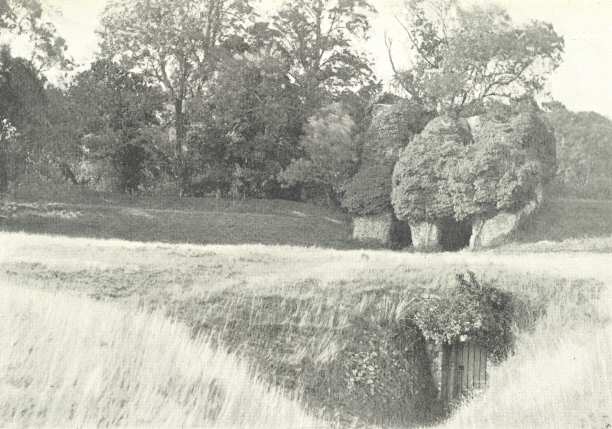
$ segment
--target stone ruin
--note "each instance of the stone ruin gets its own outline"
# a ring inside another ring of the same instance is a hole
[[[405,247],[411,244],[417,250],[457,250],[468,247],[474,249],[494,247],[511,241],[515,234],[540,208],[544,199],[545,181],[537,186],[532,198],[525,204],[515,210],[500,210],[484,215],[476,215],[463,222],[458,222],[451,218],[433,222],[421,222],[408,224],[397,219],[390,204],[383,210],[371,213],[354,213],[353,238],[360,241],[376,242],[386,246]],[[408,146],[415,135],[425,127],[426,116],[413,105],[400,103],[395,105],[375,105],[373,113],[373,117],[367,141],[364,147],[363,158],[368,162],[396,163],[402,150]],[[549,129],[542,129],[542,123],[537,123],[533,126],[521,124],[526,134],[522,138],[530,148],[530,156],[544,160],[543,164],[549,171],[545,172],[545,177],[552,177],[555,169],[554,136],[551,144]],[[472,136],[475,145],[488,145],[492,135],[504,135],[510,130],[515,131],[517,124],[511,121],[506,123],[497,123],[482,115],[460,120],[463,128]],[[399,230],[401,237],[396,236]]]
[[[373,171],[381,177],[373,178],[374,181],[383,182],[363,191],[377,194],[364,196],[370,203],[371,207],[354,210],[348,209],[353,212],[353,238],[358,241],[376,243],[390,247],[405,247],[411,245],[410,229],[396,218],[393,212],[390,198],[392,169],[401,151],[426,124],[430,118],[420,107],[413,103],[404,101],[394,104],[375,104],[372,109],[372,119],[363,148],[362,157],[365,161],[351,182],[361,181],[367,184],[370,178],[366,177]],[[371,203],[373,199],[377,200],[375,204]],[[349,187],[354,185],[349,182]]]

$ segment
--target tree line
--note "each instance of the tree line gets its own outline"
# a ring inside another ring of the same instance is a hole
[[[394,73],[393,82],[383,82],[374,75],[372,59],[364,49],[376,10],[368,0],[288,0],[269,16],[260,15],[250,0],[110,0],[104,10],[99,30],[99,53],[88,67],[72,73],[63,85],[55,85],[44,78],[49,67],[71,69],[65,42],[45,17],[40,0],[0,0],[0,32],[28,39],[32,53],[30,58],[17,57],[6,44],[0,54],[0,192],[8,192],[28,179],[56,180],[103,190],[132,193],[163,192],[194,196],[215,195],[337,201],[347,180],[369,162],[366,148],[373,105],[404,99],[417,106],[428,117],[447,115],[462,117],[493,111],[499,106],[519,106],[541,94],[548,76],[561,64],[564,42],[550,24],[536,21],[520,25],[513,22],[505,10],[496,6],[463,6],[453,0],[405,0],[404,14],[396,17],[409,43],[398,51],[390,38],[385,39]],[[584,143],[577,149],[569,135],[559,150],[560,165],[585,165],[581,174],[597,170],[588,162],[575,164],[568,159],[590,156]],[[565,169],[561,175],[563,181],[588,183]],[[412,59],[406,67],[397,67],[394,54]]]

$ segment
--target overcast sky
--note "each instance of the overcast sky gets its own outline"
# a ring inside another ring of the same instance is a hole
[[[552,96],[574,110],[594,110],[612,118],[612,0],[491,0],[503,5],[517,22],[533,19],[551,22],[558,33],[565,37],[566,49],[564,62],[551,78],[549,88]],[[44,0],[54,11],[51,18],[61,34],[68,42],[70,55],[79,63],[88,63],[93,57],[98,47],[95,32],[106,0]],[[400,11],[401,0],[372,0],[379,13],[373,20],[373,34],[368,46],[375,61],[377,75],[387,81],[391,75],[384,43],[384,33],[388,32],[395,40],[394,47],[395,55],[401,63],[403,38],[393,17]],[[260,0],[264,9],[271,9],[277,6],[282,0]]]

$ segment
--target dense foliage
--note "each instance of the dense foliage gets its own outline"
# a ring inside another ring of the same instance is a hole
[[[502,210],[515,211],[536,198],[540,187],[550,181],[555,172],[555,139],[550,127],[532,107],[501,117],[482,116],[471,119],[472,125],[464,119],[454,119],[447,116],[434,119],[402,154],[394,170],[392,200],[398,218],[416,222],[426,221],[435,222],[450,218],[461,220],[478,215],[489,216]]]
[[[359,159],[357,141],[354,137],[355,123],[341,103],[334,103],[323,108],[308,120],[304,135],[300,141],[300,146],[305,156],[294,160],[281,174],[281,180],[288,185],[307,184],[319,186],[332,196],[340,191],[341,187],[353,173]]]
[[[9,48],[5,46],[0,46],[0,121],[2,125],[2,138],[0,142],[0,193],[6,192],[10,185],[15,187],[21,177],[27,174],[36,174],[34,166],[45,154],[44,140],[46,127],[45,116],[47,109],[44,83],[33,66],[29,61],[13,56]]]
[[[426,339],[439,343],[451,344],[461,341],[475,341],[487,349],[493,362],[498,362],[506,358],[512,350],[514,340],[512,330],[513,320],[515,312],[511,295],[488,285],[479,282],[472,271],[465,274],[457,274],[455,282],[451,287],[444,285],[437,289],[422,295],[410,305],[411,318]]]
[[[402,153],[393,173],[393,182],[392,201],[395,212],[399,219],[405,219],[412,222],[431,221],[455,216],[455,205],[454,196],[452,191],[455,184],[456,177],[461,171],[461,164],[466,158],[472,141],[470,131],[465,123],[447,116],[434,119],[425,128]]]
[[[372,215],[391,210],[392,171],[402,149],[409,144],[413,137],[422,130],[431,117],[430,113],[424,111],[422,107],[411,102],[399,99],[393,104],[375,104],[372,108],[370,125],[364,135],[361,147],[360,165],[359,170],[342,188],[342,206],[351,213],[359,215]]]
[[[548,127],[538,114],[518,115],[512,104],[540,93],[549,74],[559,66],[565,43],[550,24],[536,21],[517,24],[499,6],[463,6],[451,0],[405,0],[406,16],[400,17],[414,61],[401,71],[393,65],[398,92],[408,97],[380,96],[382,85],[373,75],[370,58],[362,48],[369,35],[374,8],[367,0],[305,0],[285,2],[269,15],[257,15],[258,5],[247,0],[111,1],[105,9],[100,30],[100,53],[90,67],[68,77],[58,88],[46,80],[45,73],[52,66],[55,73],[70,66],[65,42],[47,19],[46,4],[39,0],[0,0],[0,33],[5,44],[17,43],[25,58],[17,58],[5,47],[0,62],[0,119],[16,129],[0,148],[0,189],[5,192],[23,182],[65,181],[82,186],[130,193],[169,191],[181,195],[280,198],[309,198],[336,202],[342,193],[348,198],[343,206],[356,213],[372,213],[387,209],[384,169],[435,114],[465,117],[484,114],[483,127],[472,129],[474,145],[429,144],[419,139],[401,162],[411,173],[407,193],[423,189],[431,196],[409,197],[415,220],[447,216],[459,218],[516,208],[533,196],[534,184],[549,181],[554,171],[554,149]],[[555,183],[559,192],[575,196],[610,197],[609,120],[594,113],[573,113],[554,103],[546,107],[558,141],[559,173]],[[342,105],[343,112],[322,121],[330,105]],[[424,161],[420,165],[410,160],[409,153]],[[395,49],[388,40],[391,62]],[[514,130],[506,136],[503,130],[507,125]],[[493,115],[491,105],[503,106]],[[394,104],[381,108],[376,101]]]
[[[282,195],[278,178],[279,173],[298,155],[298,142],[303,122],[303,109],[295,87],[287,76],[289,66],[276,51],[263,49],[248,51],[227,59],[221,66],[207,97],[199,101],[193,110],[192,117],[200,122],[189,129],[186,143],[191,171],[189,187],[192,194],[199,195],[219,190],[225,193],[261,197],[277,197]]]
[[[557,190],[562,195],[584,198],[612,198],[612,120],[594,112],[573,112],[558,103],[552,103],[547,106],[547,117],[553,127],[557,142],[557,150],[558,168],[556,180]]]
[[[70,116],[62,123],[58,123],[56,128],[64,127],[56,138],[63,139],[64,146],[68,147],[68,138],[72,139],[73,157],[65,157],[62,164],[66,175],[71,180],[107,191],[133,192],[142,191],[153,186],[155,181],[160,180],[162,170],[167,163],[159,130],[160,122],[159,116],[163,108],[163,95],[157,87],[148,83],[143,75],[106,60],[99,60],[91,65],[90,69],[79,73],[64,95],[65,116]]]

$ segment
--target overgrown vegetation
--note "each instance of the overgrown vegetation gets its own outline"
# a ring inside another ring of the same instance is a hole
[[[342,206],[350,213],[362,216],[372,215],[392,211],[391,200],[391,177],[393,169],[393,165],[389,163],[385,164],[381,163],[361,168],[342,189]]]
[[[503,115],[471,117],[470,122],[448,116],[435,118],[427,126],[402,153],[393,173],[393,204],[398,218],[415,222],[439,222],[447,218],[453,218],[459,221],[480,216],[491,216],[502,210],[515,211],[538,198],[538,194],[554,175],[555,167],[555,140],[551,129],[542,119],[536,106],[518,106],[516,111]]]

